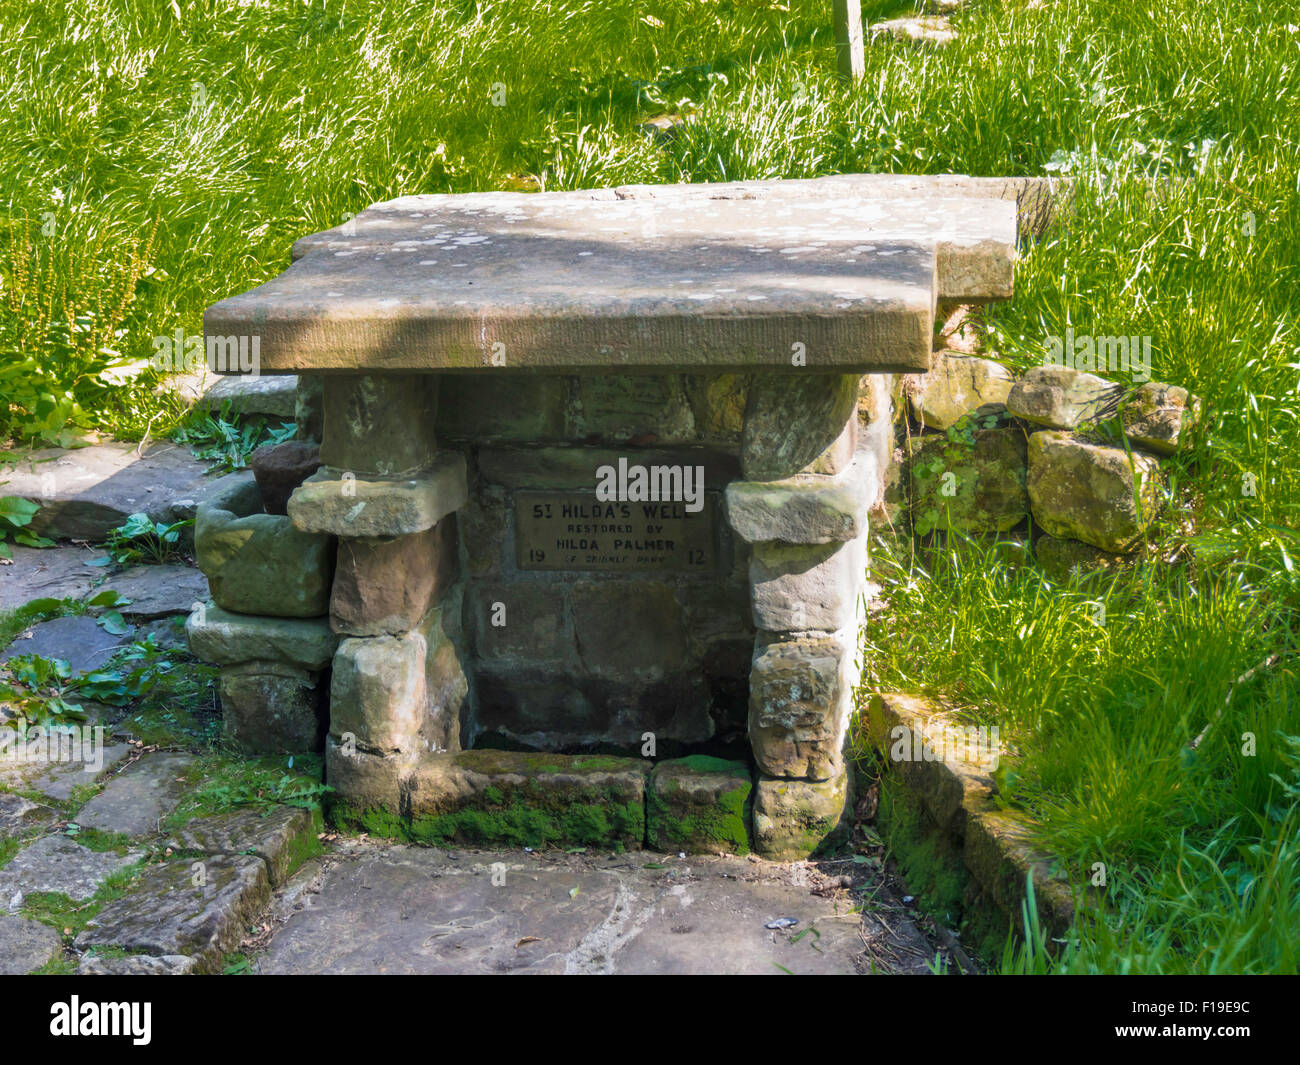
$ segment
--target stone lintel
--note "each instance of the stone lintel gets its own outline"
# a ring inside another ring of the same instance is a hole
[[[324,532],[351,538],[383,538],[416,534],[431,528],[443,518],[464,506],[468,498],[466,463],[462,454],[455,452],[439,452],[428,470],[400,479],[386,479],[356,476],[347,471],[324,467],[295,490],[288,503],[288,511],[295,527],[303,531]]]
[[[937,253],[937,297],[972,302],[1011,297],[1018,216],[1020,234],[1040,233],[1061,191],[1060,182],[1047,178],[869,174],[828,175],[821,178],[626,186],[543,194],[552,201],[576,203],[634,203],[644,217],[654,217],[650,212],[686,203],[718,206],[737,201],[766,205],[807,204],[837,211],[842,203],[875,207],[877,213],[864,215],[877,239],[932,239]],[[537,194],[478,193],[416,196],[376,204],[343,226],[299,239],[293,247],[293,260],[334,244],[341,236],[380,245],[397,243],[408,235],[409,220],[404,209],[440,211],[454,200],[469,207],[503,197],[537,200]]]

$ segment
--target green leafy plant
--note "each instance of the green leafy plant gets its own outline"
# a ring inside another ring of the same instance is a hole
[[[5,663],[4,672],[0,674],[0,700],[30,722],[39,722],[57,719],[61,721],[84,720],[86,715],[80,703],[70,701],[78,692],[68,662],[61,659],[50,659],[33,654],[12,657]]]
[[[20,497],[7,496],[0,498],[0,557],[12,558],[12,548],[5,541],[11,538],[16,544],[36,548],[41,548],[53,546],[54,541],[30,532],[26,529],[39,509],[39,504]]]
[[[109,554],[91,564],[105,565],[112,561],[121,564],[139,563],[162,564],[185,556],[179,544],[181,530],[193,525],[193,518],[167,524],[153,521],[146,514],[137,513],[129,516],[126,522],[112,531],[105,546]]]
[[[112,666],[75,675],[66,660],[47,658],[36,654],[13,656],[0,667],[0,699],[31,722],[84,720],[86,716],[82,699],[119,708],[128,706],[146,697],[168,677],[177,666],[173,659],[158,647],[153,633],[144,640],[131,643],[114,657]]]
[[[216,417],[209,412],[197,413],[174,431],[171,437],[174,442],[188,445],[195,457],[211,462],[210,470],[214,472],[229,472],[245,468],[250,454],[261,446],[280,443],[292,438],[296,432],[296,425],[282,422],[279,428],[270,428],[263,419],[253,418],[246,421],[231,413],[230,404],[227,400]]]
[[[0,439],[13,438],[68,447],[97,422],[92,412],[102,399],[132,375],[132,360],[120,350],[127,333],[125,324],[140,282],[151,273],[157,233],[157,222],[142,235],[114,231],[114,226],[79,226],[73,222],[56,235],[25,221],[11,221],[5,229],[7,248],[0,265],[0,292],[6,313],[0,316],[0,393],[7,399],[0,407]]]

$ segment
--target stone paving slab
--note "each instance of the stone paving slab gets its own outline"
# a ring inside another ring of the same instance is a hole
[[[128,894],[105,905],[75,941],[76,948],[115,947],[156,956],[187,955],[196,959],[195,971],[210,972],[219,969],[223,955],[239,945],[252,920],[268,901],[270,892],[265,863],[255,856],[214,856],[201,860],[202,870],[196,870],[192,861],[181,859],[148,867]],[[194,882],[201,872],[202,883]]]
[[[43,837],[22,850],[0,869],[0,905],[12,911],[18,909],[26,895],[37,892],[57,892],[76,901],[91,897],[112,874],[138,862],[144,855],[144,850],[128,850],[124,856],[111,851],[95,852],[65,836],[57,835]]]
[[[201,495],[206,484],[206,464],[194,458],[187,449],[166,442],[147,445],[137,454],[137,444],[110,440],[90,447],[69,450],[54,448],[29,452],[0,452],[0,463],[13,462],[16,466],[3,472],[4,494],[24,497],[42,504],[29,527],[32,532],[52,538],[99,542],[132,513],[144,512],[154,521],[174,521],[172,505],[175,500]]]
[[[147,620],[188,613],[195,602],[206,602],[209,593],[207,580],[197,567],[181,564],[134,566],[107,580],[103,588],[114,590],[132,601],[120,608],[124,616]]]
[[[54,808],[42,805],[22,796],[9,792],[0,792],[0,838],[19,838],[29,834],[58,819],[59,814]]]
[[[159,957],[147,955],[101,958],[92,954],[83,959],[78,966],[76,975],[106,975],[121,976],[144,975],[187,975],[193,973],[199,965],[197,958],[181,955],[167,955]]]
[[[18,656],[34,655],[66,661],[74,674],[89,672],[102,668],[115,651],[129,643],[132,635],[130,631],[120,635],[111,634],[97,624],[95,618],[88,616],[69,616],[38,623],[12,641],[0,654],[0,663]]]
[[[12,564],[0,565],[0,610],[10,610],[39,598],[66,598],[83,599],[90,593],[93,582],[102,576],[103,570],[86,564],[102,556],[103,551],[73,546],[59,546],[47,548],[29,548],[14,544]],[[0,491],[9,492],[9,486],[3,486]]]
[[[78,812],[77,822],[81,827],[138,837],[158,833],[160,821],[175,809],[191,786],[181,777],[195,762],[191,755],[171,753],[155,753],[141,758],[115,777]]]
[[[351,843],[329,858],[309,864],[292,879],[273,905],[270,919],[280,924],[255,966],[259,973],[655,973],[854,974],[889,967],[879,959],[894,956],[894,971],[923,972],[932,950],[906,915],[889,916],[890,933],[873,917],[851,913],[858,896],[825,888],[828,879],[809,867],[726,858],[679,858],[644,852],[624,855],[457,851]],[[765,925],[784,916],[799,920],[791,929],[767,929]]]
[[[266,863],[271,886],[279,886],[290,872],[294,861],[307,851],[313,849],[315,828],[310,812],[304,808],[281,805],[269,808],[249,807],[205,817],[195,818],[171,835],[169,843],[174,849],[214,855],[255,854]]]
[[[33,791],[53,800],[65,803],[72,798],[77,788],[92,785],[117,768],[133,751],[126,743],[111,744],[106,742],[98,748],[94,747],[92,743],[82,747],[83,756],[76,760],[52,760],[48,757],[38,761],[0,761],[0,783],[13,790]],[[42,753],[50,753],[48,746]]]
[[[39,968],[61,952],[60,938],[55,930],[39,922],[22,917],[0,914],[0,976],[22,975]]]
[[[994,200],[869,199],[850,191],[838,198],[791,195],[705,199],[689,197],[623,198],[609,189],[600,199],[589,193],[481,193],[408,197],[373,206],[344,226],[297,242],[295,265],[271,282],[210,307],[204,319],[207,335],[259,337],[261,371],[499,369],[506,371],[791,369],[793,345],[803,344],[808,366],[827,372],[911,372],[928,368],[936,287],[936,235],[982,219],[989,224],[971,236],[977,258],[1010,262],[1014,256],[1015,208]]]

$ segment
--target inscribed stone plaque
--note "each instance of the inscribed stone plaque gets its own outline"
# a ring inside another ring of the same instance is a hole
[[[716,530],[718,493],[704,493],[702,509],[691,513],[682,501],[656,502],[600,501],[593,491],[519,491],[515,496],[517,564],[523,570],[568,570],[713,572],[719,563]]]

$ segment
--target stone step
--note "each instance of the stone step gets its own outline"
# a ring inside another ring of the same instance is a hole
[[[268,807],[249,807],[193,819],[169,836],[169,844],[175,851],[212,855],[254,854],[265,862],[272,887],[278,887],[307,858],[319,851],[315,819],[311,811],[300,807],[277,805]]]
[[[481,750],[428,757],[420,762],[408,784],[411,838],[426,843],[506,843],[518,846],[619,846],[639,850],[645,837],[645,786],[650,764],[642,760],[608,756],[544,754]]]
[[[127,850],[122,855],[111,851],[93,851],[66,836],[57,835],[43,837],[25,848],[0,870],[0,906],[13,911],[20,907],[26,895],[37,892],[56,892],[78,901],[90,898],[111,875],[137,863],[146,853],[141,849]]]
[[[78,812],[77,823],[83,827],[134,837],[153,835],[159,831],[161,820],[175,809],[190,789],[188,773],[195,765],[195,757],[185,754],[170,753],[147,755],[129,766],[111,781]]]
[[[251,921],[267,905],[271,890],[265,862],[253,855],[217,856],[194,861],[184,858],[149,866],[125,896],[107,903],[75,939],[77,949],[116,948],[160,958],[179,955],[195,958],[193,971],[203,973],[219,972],[224,955],[238,947]]]
[[[405,783],[408,817],[390,820],[387,832],[377,820],[357,820],[358,811],[346,804],[336,806],[333,819],[346,827],[363,827],[374,833],[434,844],[527,846],[535,848],[577,846],[639,850],[647,840],[657,849],[690,853],[748,854],[752,775],[746,763],[699,755],[653,763],[647,760],[609,756],[513,752],[486,749],[424,757]]]

